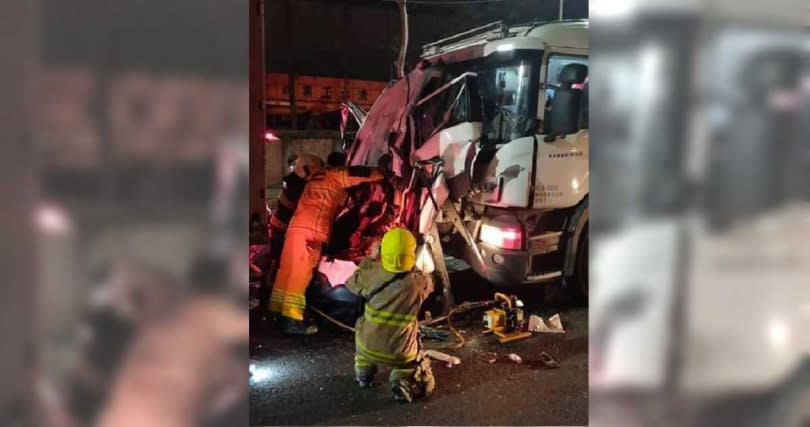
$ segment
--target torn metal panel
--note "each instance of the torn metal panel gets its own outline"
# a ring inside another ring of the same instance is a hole
[[[407,118],[424,87],[426,82],[432,78],[441,75],[441,69],[436,67],[427,68],[418,65],[414,70],[383,91],[369,112],[365,121],[359,131],[349,153],[349,165],[375,165],[384,154],[392,154],[392,170],[397,176],[404,177],[409,173],[410,167],[408,163],[409,149],[404,149],[405,138],[408,130],[408,122]]]

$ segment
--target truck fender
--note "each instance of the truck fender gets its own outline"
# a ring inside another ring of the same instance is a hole
[[[574,275],[575,263],[579,249],[580,237],[588,222],[589,218],[588,195],[586,195],[581,202],[577,205],[566,226],[565,233],[572,237],[567,240],[565,251],[564,278],[568,278]]]

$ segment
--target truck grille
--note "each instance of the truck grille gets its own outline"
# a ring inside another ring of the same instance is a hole
[[[557,250],[551,252],[533,255],[530,257],[530,275],[538,275],[561,270],[563,264],[562,251]]]

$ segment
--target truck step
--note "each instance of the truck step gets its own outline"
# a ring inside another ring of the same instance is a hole
[[[562,276],[562,271],[557,270],[559,271],[555,271],[538,275],[532,276],[527,276],[527,281],[535,282],[539,282],[548,281],[558,278]]]
[[[555,232],[550,232],[529,237],[529,248],[532,253],[539,254],[551,252],[557,250],[562,232],[557,231]]]

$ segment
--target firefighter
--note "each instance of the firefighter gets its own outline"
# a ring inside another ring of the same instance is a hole
[[[270,298],[270,311],[281,315],[283,333],[297,335],[309,335],[317,333],[317,326],[304,324],[303,319],[304,310],[306,306],[305,291],[312,278],[313,272],[320,260],[321,248],[329,239],[338,209],[346,203],[349,188],[363,183],[380,181],[385,177],[379,169],[356,166],[345,167],[346,156],[342,153],[336,152],[329,155],[326,169],[314,175],[307,184],[288,228],[281,256],[281,263]]]
[[[406,229],[398,227],[390,230],[383,236],[378,255],[365,259],[346,284],[349,290],[366,299],[364,315],[357,320],[355,339],[356,348],[355,363],[356,380],[362,388],[370,387],[378,365],[387,365],[392,367],[389,380],[392,391],[396,400],[409,402],[432,393],[435,386],[429,360],[422,352],[417,321],[417,316],[421,305],[432,291],[431,282],[414,270],[416,243],[414,236]]]
[[[276,209],[272,213],[270,219],[270,242],[272,263],[277,265],[280,258],[288,225],[296,209],[298,202],[306,184],[312,176],[324,169],[325,165],[321,158],[311,154],[303,154],[299,155],[292,155],[288,160],[289,173],[282,182],[282,189]]]
[[[296,209],[298,202],[306,184],[312,176],[325,168],[324,161],[316,155],[306,153],[298,155],[292,155],[287,159],[288,173],[282,181],[282,187],[277,206],[271,213],[268,226],[269,234],[269,247],[266,264],[254,267],[258,273],[264,276],[264,283],[259,293],[259,300],[261,305],[266,308],[275,275],[278,269],[288,224]]]

